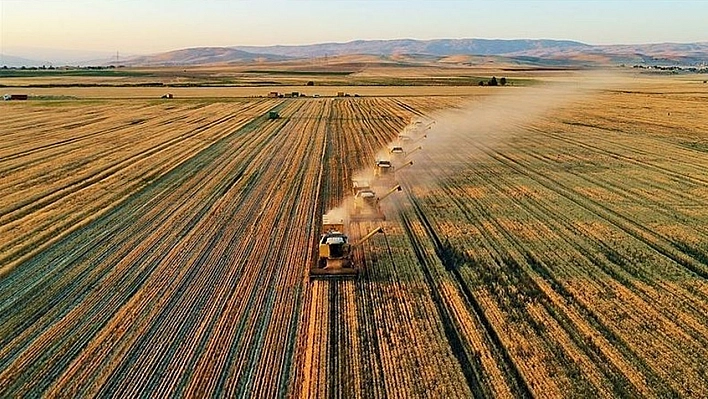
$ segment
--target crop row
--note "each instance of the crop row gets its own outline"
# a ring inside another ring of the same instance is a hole
[[[0,397],[60,396],[250,397],[358,397],[707,396],[708,299],[705,213],[708,189],[700,123],[682,123],[662,111],[683,103],[689,113],[701,110],[679,96],[646,102],[644,96],[605,92],[591,106],[561,109],[530,124],[511,118],[508,124],[466,120],[447,121],[440,109],[461,109],[462,99],[454,97],[350,98],[198,102],[116,102],[14,106],[6,119],[0,156]],[[367,173],[412,117],[440,116],[411,167],[395,176],[405,189],[383,203],[387,221],[350,223],[348,232],[353,241],[380,225],[386,230],[355,250],[355,260],[363,271],[357,280],[307,282],[306,271],[314,260],[322,214],[347,202],[352,177]],[[268,121],[266,112],[277,108],[282,118]]]
[[[355,292],[304,284],[305,271],[312,258],[322,210],[342,199],[348,172],[368,162],[356,150],[368,154],[392,138],[411,116],[392,99],[321,99],[282,102],[261,100],[221,103],[188,102],[131,104],[112,101],[87,104],[60,104],[49,110],[33,104],[14,109],[3,151],[2,221],[3,273],[0,283],[0,396],[31,397],[43,395],[68,397],[91,396],[272,396],[292,392],[334,392],[340,384],[314,365],[312,374],[301,369],[302,359],[324,359],[330,371],[342,365],[342,377],[368,367],[367,359],[374,356],[383,360],[378,374],[356,384],[386,392],[379,384],[384,373],[405,376],[379,346],[363,353],[358,345],[336,355],[331,338],[350,334],[343,326],[338,333],[328,327],[340,317],[338,311],[321,318],[319,297],[328,296],[344,306],[365,300]],[[347,366],[345,353],[361,357],[360,367]],[[267,121],[266,112],[276,107],[282,118]],[[364,322],[361,328],[377,335],[381,330]],[[357,306],[349,306],[350,315],[361,314]],[[309,336],[310,331],[327,338],[319,341]]]
[[[294,392],[304,397],[411,397],[469,396],[470,392],[446,338],[435,308],[421,281],[416,281],[420,270],[406,240],[395,223],[358,222],[350,224],[350,238],[355,240],[379,225],[385,225],[386,235],[372,240],[356,252],[356,262],[365,269],[366,278],[355,281],[313,281],[308,286],[309,305],[303,310],[302,335],[307,339],[302,343],[296,368],[300,373],[294,382]],[[363,101],[335,101],[330,118],[322,190],[327,200],[322,205],[323,212],[341,205],[351,193],[350,188],[352,177],[370,174],[376,157],[385,153],[389,144],[416,113],[404,101],[393,99],[367,99]],[[425,99],[425,111],[442,108],[460,100],[448,98]],[[396,257],[404,257],[394,264]]]
[[[50,111],[29,109],[31,124],[20,118],[20,112],[12,115],[17,118],[6,122],[5,147],[1,150],[0,173],[3,177],[0,189],[3,195],[0,201],[0,271],[4,272],[58,239],[76,226],[85,223],[118,204],[179,164],[275,105],[272,101],[239,103],[195,105],[167,109],[160,105],[124,109],[114,104],[103,105],[91,109],[87,117],[81,116],[82,106],[59,107]]]
[[[524,395],[524,385],[534,394],[574,392],[580,395],[620,396],[705,395],[706,322],[705,263],[701,248],[682,247],[675,239],[652,226],[672,226],[688,237],[691,245],[704,242],[703,214],[696,213],[706,205],[703,198],[683,194],[679,188],[705,189],[705,183],[698,172],[708,162],[701,152],[693,151],[665,136],[648,135],[627,126],[618,131],[598,130],[573,124],[574,110],[565,110],[562,127],[556,114],[531,127],[514,123],[502,130],[441,129],[445,136],[428,144],[417,165],[402,174],[411,199],[402,212],[403,218],[423,220],[426,234],[441,259],[438,269],[449,264],[439,281],[452,280],[459,284],[457,293],[472,315],[480,315],[491,343],[504,350],[494,358],[501,369],[519,370],[521,379],[506,379],[515,395]],[[474,371],[493,378],[493,371],[478,367]],[[587,195],[603,192],[612,199]],[[687,164],[671,161],[683,158],[691,159]],[[467,348],[468,358],[477,353]]]

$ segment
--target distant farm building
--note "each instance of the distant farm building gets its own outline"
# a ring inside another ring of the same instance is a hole
[[[16,100],[28,100],[28,95],[26,94],[5,94],[3,97],[4,102],[5,101]]]
[[[172,93],[168,93],[164,95],[160,98],[165,99],[171,99],[173,98],[173,94]]]
[[[275,98],[281,97],[280,96],[279,92],[275,91],[272,91],[268,93],[268,97]]]

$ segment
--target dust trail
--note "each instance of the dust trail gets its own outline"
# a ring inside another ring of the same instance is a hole
[[[339,223],[340,220],[346,227],[349,223],[350,197],[346,197],[342,204],[332,209],[329,209],[323,216],[322,220],[327,219],[332,223]]]
[[[527,127],[551,111],[564,107],[573,106],[581,107],[584,102],[591,101],[594,94],[610,88],[625,87],[630,83],[627,77],[606,73],[587,73],[565,82],[553,83],[537,87],[514,88],[510,87],[499,88],[499,93],[463,104],[457,108],[440,111],[429,115],[435,122],[427,132],[427,138],[417,143],[414,147],[421,145],[424,149],[411,156],[414,165],[401,172],[398,178],[405,180],[410,189],[425,190],[433,189],[438,182],[457,173],[457,166],[463,167],[482,155],[479,147],[495,149],[501,146],[518,135],[524,134]]]
[[[590,101],[594,93],[611,88],[627,87],[630,81],[626,76],[604,72],[595,72],[569,77],[563,82],[551,83],[536,87],[499,87],[497,94],[475,99],[458,107],[433,113],[427,118],[416,117],[399,134],[399,138],[375,152],[375,160],[382,159],[391,160],[397,169],[411,159],[415,164],[396,174],[399,181],[404,180],[408,189],[420,192],[435,189],[439,181],[457,173],[456,165],[464,166],[482,155],[478,147],[497,148],[515,136],[524,133],[524,129],[551,111],[568,106],[581,106],[584,101]],[[373,160],[371,167],[352,174],[354,180],[367,180],[376,193],[383,193],[396,183],[386,185],[373,178]],[[336,215],[348,221],[348,212],[352,196],[347,196],[343,204],[328,213],[336,211]],[[394,157],[389,151],[394,146],[401,146],[408,153],[421,146],[423,148],[408,157]],[[400,206],[400,201],[393,199],[386,202]],[[406,140],[401,140],[401,136],[405,136]]]

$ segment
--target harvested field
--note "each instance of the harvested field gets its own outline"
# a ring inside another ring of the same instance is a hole
[[[510,88],[504,101],[459,95],[348,98],[189,100],[182,101],[120,100],[0,103],[3,117],[0,170],[0,397],[281,397],[631,397],[708,397],[708,177],[706,93],[699,88],[657,95],[650,90],[603,91],[541,109],[527,88]],[[414,117],[437,119],[412,166],[395,175],[405,189],[383,205],[387,221],[351,223],[349,234],[356,239],[380,224],[386,230],[356,249],[355,257],[364,270],[357,280],[307,282],[307,270],[314,260],[322,213],[341,205],[350,195],[350,178],[370,169],[377,156]],[[278,110],[282,118],[268,121],[269,110]]]
[[[15,90],[39,98],[62,98],[66,97],[85,100],[98,99],[154,99],[159,101],[160,97],[167,93],[172,93],[176,99],[212,99],[212,101],[223,101],[228,98],[266,97],[270,91],[276,91],[282,93],[301,92],[311,97],[315,95],[333,97],[342,91],[351,97],[355,95],[364,96],[389,96],[394,97],[423,96],[472,96],[489,94],[491,88],[482,88],[475,86],[461,86],[457,87],[441,86],[318,86],[314,87],[298,86],[259,86],[257,87],[109,87],[39,87],[8,89],[4,91]]]

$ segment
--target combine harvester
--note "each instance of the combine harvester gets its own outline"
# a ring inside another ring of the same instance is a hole
[[[377,197],[375,192],[369,188],[356,190],[354,194],[354,200],[351,215],[350,217],[351,221],[374,221],[379,220],[384,221],[386,218],[380,206],[381,201],[397,191],[401,191],[402,190],[400,185],[396,185],[380,197]]]
[[[426,124],[422,121],[418,120],[413,122],[404,128],[403,132],[398,135],[399,142],[404,143],[411,144],[420,140],[427,137],[426,131],[431,129],[436,122],[434,120]]]
[[[316,264],[310,268],[309,275],[310,280],[316,279],[339,278],[355,277],[359,271],[354,262],[353,257],[353,249],[361,245],[366,241],[378,233],[383,233],[383,227],[378,227],[373,230],[353,244],[350,244],[348,236],[343,232],[345,223],[343,219],[336,219],[329,215],[323,215],[322,234],[319,240],[318,251],[318,258]]]
[[[373,169],[373,173],[375,178],[386,178],[393,177],[394,171],[394,167],[390,160],[381,159],[376,161]]]
[[[377,180],[382,181],[390,181],[394,180],[395,172],[399,171],[404,168],[413,164],[410,160],[396,169],[390,160],[378,160],[374,166],[373,171],[374,176]]]
[[[355,264],[353,257],[353,250],[378,233],[384,233],[383,227],[378,227],[371,231],[353,244],[349,244],[349,238],[345,232],[345,220],[326,213],[322,220],[322,233],[318,242],[318,257],[316,262],[309,270],[309,280],[355,277],[359,271]],[[377,197],[367,181],[353,180],[354,204],[350,221],[368,221],[385,220],[385,216],[380,207],[380,202],[396,191],[401,191],[401,186],[397,185],[390,189],[382,197]]]

